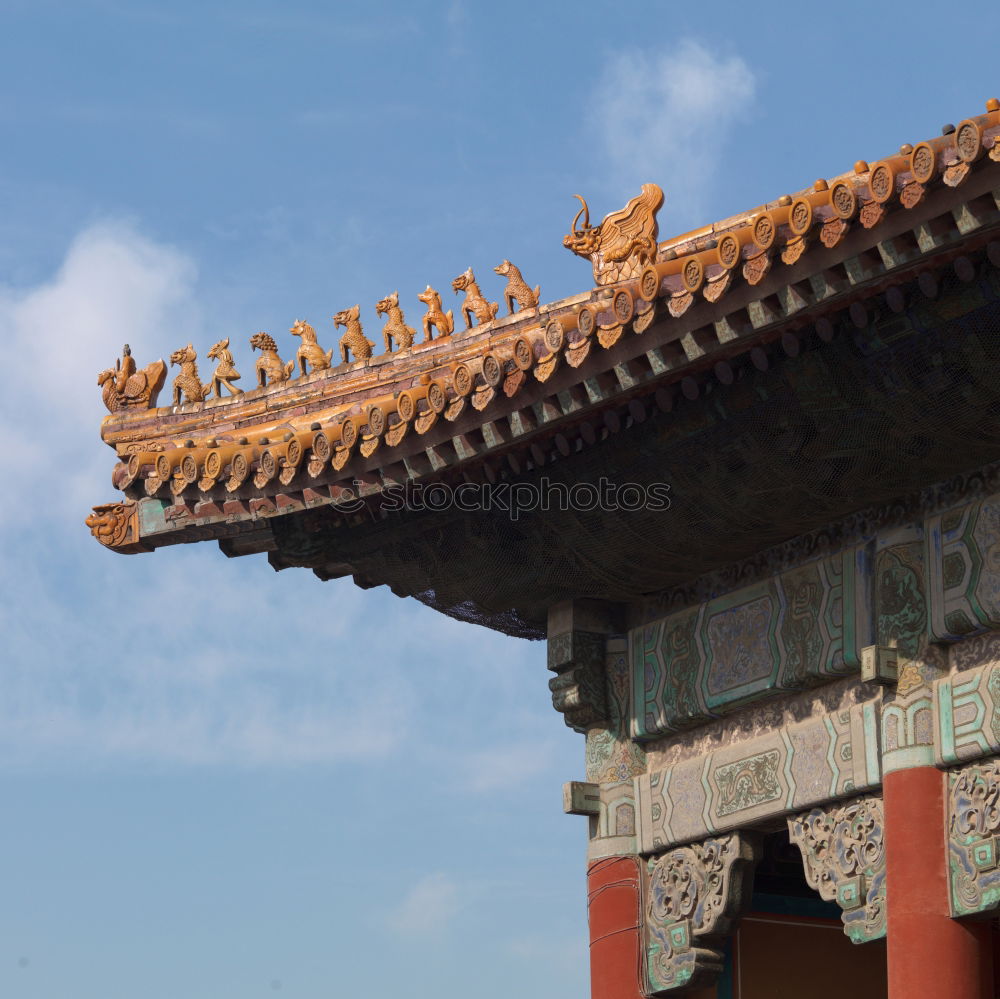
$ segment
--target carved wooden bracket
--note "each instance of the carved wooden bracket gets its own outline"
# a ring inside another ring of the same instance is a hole
[[[1000,760],[995,758],[949,773],[949,858],[952,916],[960,916],[1000,909]]]
[[[554,708],[565,715],[566,724],[580,732],[585,732],[588,727],[606,722],[608,715],[605,675],[605,635],[591,632],[573,631],[548,639],[548,668],[558,674],[548,681]]]
[[[548,681],[554,708],[565,716],[566,725],[585,733],[589,727],[608,723],[609,709],[606,685],[606,640],[616,629],[615,606],[595,601],[574,601],[553,606],[549,613],[547,667],[557,675]]]
[[[665,995],[677,989],[711,984],[722,969],[723,956],[719,947],[750,898],[754,865],[760,854],[760,841],[750,833],[731,833],[674,849],[649,861],[647,897],[645,907],[645,946],[647,987],[649,995]]]
[[[875,796],[867,796],[845,803],[836,803],[788,818],[789,837],[801,850],[807,883],[827,901],[836,901],[843,911],[845,932],[855,944],[884,937],[886,932],[884,824],[882,798]]]

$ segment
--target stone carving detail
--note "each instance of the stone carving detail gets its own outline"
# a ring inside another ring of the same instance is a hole
[[[952,916],[960,916],[1000,909],[1000,760],[994,758],[949,774],[949,858]]]
[[[179,365],[181,369],[180,373],[173,379],[173,405],[177,406],[181,403],[182,395],[185,402],[203,402],[211,389],[211,384],[202,384],[199,377],[196,360],[197,355],[191,343],[171,353],[170,363]]]
[[[159,391],[165,382],[166,366],[162,360],[153,361],[141,371],[137,370],[129,345],[124,344],[122,358],[116,362],[115,368],[106,369],[99,374],[97,382],[102,389],[102,400],[110,413],[131,408],[142,409],[155,407]]]
[[[809,812],[788,819],[789,838],[801,850],[807,883],[826,901],[836,901],[842,909],[845,932],[853,942],[860,943],[884,937],[886,932],[884,824],[882,801],[878,796],[868,796],[849,802],[814,808]]]
[[[524,280],[518,267],[506,259],[494,268],[494,272],[509,279],[504,291],[504,296],[510,315],[519,309],[523,310],[537,307],[540,294],[540,286],[531,289]]]
[[[732,711],[747,701],[813,685],[860,668],[860,649],[872,641],[870,552],[863,546],[789,570],[781,575],[678,612],[630,633],[633,681],[636,692],[632,734],[641,739],[676,732]]]
[[[465,318],[467,330],[472,328],[472,320],[474,316],[479,325],[491,322],[497,315],[499,308],[498,303],[491,303],[486,300],[478,286],[471,267],[453,280],[452,285],[453,290],[456,294],[462,291],[467,292],[460,309]]]
[[[260,350],[262,356],[257,359],[255,367],[259,387],[264,387],[269,384],[280,383],[288,380],[294,367],[295,361],[283,362],[278,353],[276,341],[267,332],[258,332],[249,339],[252,350]]]
[[[454,331],[453,310],[443,311],[440,294],[428,284],[424,292],[418,293],[417,298],[427,306],[427,311],[423,317],[422,322],[425,341],[434,339],[430,329],[435,328],[439,336],[448,336]]]
[[[301,375],[305,375],[307,371],[307,364],[314,371],[324,370],[330,368],[334,349],[324,352],[318,344],[315,329],[306,321],[297,319],[289,330],[293,335],[301,338],[302,342],[297,351],[296,357]]]
[[[395,343],[399,349],[407,349],[412,346],[416,334],[414,329],[406,324],[404,315],[398,301],[398,291],[394,291],[392,294],[376,303],[375,310],[378,315],[387,315],[388,318],[383,328],[383,334],[386,352],[391,352]]]
[[[577,194],[582,206],[573,221],[571,231],[564,239],[564,245],[574,253],[591,260],[596,284],[606,285],[638,277],[646,265],[656,262],[658,229],[656,216],[664,200],[663,190],[657,184],[644,184],[640,195],[634,198],[622,209],[606,216],[598,226],[591,226],[589,222],[589,209],[585,200]],[[585,216],[582,229],[576,228],[581,214]]]
[[[354,307],[339,312],[333,316],[333,321],[336,327],[345,327],[346,331],[340,340],[340,352],[344,363],[349,363],[349,353],[353,353],[355,360],[370,360],[375,344],[365,337],[359,317],[360,313],[360,307],[357,303]]]
[[[221,389],[223,385],[228,389],[231,395],[241,394],[242,390],[234,386],[232,382],[239,380],[241,376],[234,366],[233,356],[229,349],[229,338],[218,341],[207,353],[208,358],[219,361],[213,374],[210,393],[221,399]]]
[[[567,725],[582,733],[590,726],[606,722],[608,718],[608,708],[604,668],[606,635],[602,633],[572,631],[550,637],[548,643],[548,668],[557,674],[549,683],[554,708],[564,714]]]
[[[92,513],[86,518],[85,522],[94,537],[102,544],[110,548],[123,550],[139,542],[137,503],[130,500],[94,506]]]
[[[681,988],[711,984],[722,968],[723,956],[718,948],[749,899],[754,864],[759,854],[759,843],[754,837],[740,833],[731,834],[680,847],[649,861],[645,935],[647,987],[650,995],[661,995]]]

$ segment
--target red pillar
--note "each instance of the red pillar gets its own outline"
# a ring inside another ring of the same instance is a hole
[[[640,939],[640,917],[641,911],[638,862],[636,857],[613,857],[593,862],[588,869],[588,904],[590,937],[591,999],[642,999]]]
[[[955,920],[950,917],[945,802],[945,774],[930,765],[886,773],[883,786],[885,823],[888,984],[888,999],[993,999],[993,978],[990,924],[986,921]]]

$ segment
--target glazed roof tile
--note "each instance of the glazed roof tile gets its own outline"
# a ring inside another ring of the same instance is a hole
[[[983,247],[1000,266],[1000,103],[990,100],[985,114],[963,121],[956,129],[775,201],[658,243],[655,257],[630,277],[400,350],[333,367],[228,397],[149,409],[126,408],[104,418],[101,435],[119,456],[112,478],[126,498],[97,507],[88,523],[100,541],[123,553],[209,538],[223,540],[230,555],[270,548],[266,519],[320,506],[352,512],[356,491],[373,495],[399,480],[430,480],[448,470],[488,477],[533,466],[539,449],[552,456],[594,443],[602,414],[636,401],[670,411],[676,400],[698,398],[700,378],[732,379],[732,365],[777,341],[790,352],[804,334],[828,337],[833,313],[864,311],[866,299],[948,264],[957,268],[970,252]]]

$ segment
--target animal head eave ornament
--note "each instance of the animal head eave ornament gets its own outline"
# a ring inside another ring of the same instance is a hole
[[[591,259],[595,282],[600,285],[607,285],[638,277],[645,266],[655,262],[657,252],[658,226],[656,217],[664,199],[663,191],[658,185],[650,183],[642,185],[642,193],[634,198],[622,209],[607,215],[599,225],[593,227],[589,221],[589,207],[583,197],[576,195],[582,206],[573,221],[570,233],[564,239],[564,245],[577,255]],[[576,227],[582,214],[584,219],[582,228]]]

